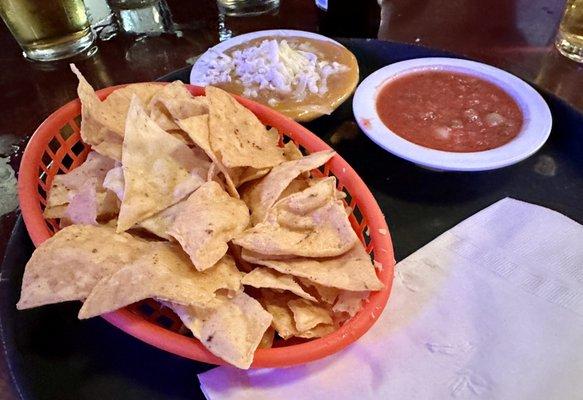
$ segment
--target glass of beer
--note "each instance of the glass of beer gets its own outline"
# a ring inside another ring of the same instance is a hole
[[[561,21],[555,44],[560,53],[573,60],[579,62],[583,62],[583,0],[567,0],[565,12]]]
[[[84,5],[83,0],[0,0],[0,15],[23,50],[24,56],[30,59],[40,61],[52,61],[70,57],[83,52],[91,48],[94,41],[94,35],[91,30]]]

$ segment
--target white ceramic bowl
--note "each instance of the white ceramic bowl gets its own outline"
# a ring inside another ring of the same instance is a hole
[[[454,58],[420,58],[394,63],[378,70],[366,78],[356,90],[353,101],[353,111],[357,122],[366,135],[378,145],[395,155],[422,166],[439,170],[462,171],[476,171],[496,169],[517,163],[535,153],[547,140],[551,131],[552,119],[550,111],[545,101],[532,87],[512,74],[486,64]],[[505,90],[518,104],[524,117],[522,129],[516,137],[505,145],[487,151],[461,153],[444,151],[427,148],[408,141],[391,131],[381,120],[376,109],[376,100],[379,90],[390,81],[406,74],[429,70],[450,71],[472,75],[493,83]]]

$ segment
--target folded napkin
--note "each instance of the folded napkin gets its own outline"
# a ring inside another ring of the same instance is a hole
[[[393,290],[388,305],[379,321],[358,342],[341,352],[322,360],[300,366],[282,369],[263,369],[244,371],[228,367],[220,367],[198,376],[207,399],[360,399],[564,399],[583,399],[583,226],[554,211],[512,199],[504,199],[471,217],[437,238],[397,265]]]

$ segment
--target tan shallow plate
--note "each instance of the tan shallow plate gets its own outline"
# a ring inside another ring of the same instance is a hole
[[[330,114],[348,98],[355,90],[359,77],[358,63],[354,55],[347,49],[339,43],[325,36],[309,32],[293,30],[265,30],[237,36],[221,43],[211,48],[201,55],[193,66],[190,77],[190,84],[203,86],[207,85],[203,79],[208,63],[219,53],[223,53],[236,47],[238,48],[247,43],[254,43],[269,38],[299,38],[324,42],[338,47],[339,52],[337,57],[341,59],[342,63],[349,66],[350,71],[329,77],[329,86],[332,88],[319,104],[308,98],[304,101],[290,104],[280,103],[271,108],[297,121],[307,122],[326,114]],[[227,83],[214,85],[242,96],[243,86]],[[266,100],[259,98],[252,98],[252,100],[268,105]]]

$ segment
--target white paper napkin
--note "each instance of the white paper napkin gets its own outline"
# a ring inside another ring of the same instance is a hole
[[[207,399],[334,399],[527,399],[583,399],[583,226],[554,211],[512,199],[504,199],[459,224],[398,264],[392,295],[382,317],[370,331],[356,343],[343,351],[325,359],[305,365],[282,369],[265,369],[244,371],[222,366],[198,376]]]

